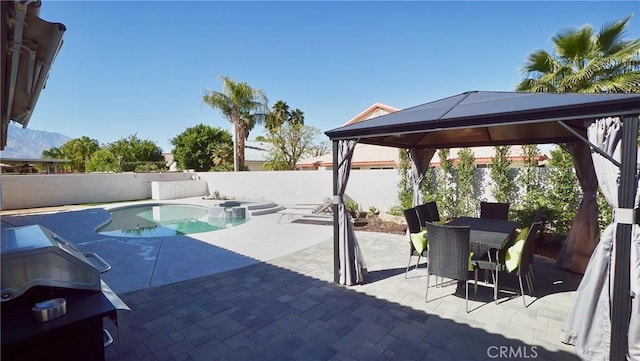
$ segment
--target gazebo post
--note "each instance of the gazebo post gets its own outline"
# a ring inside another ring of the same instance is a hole
[[[617,226],[616,234],[614,276],[613,283],[613,297],[611,311],[610,360],[625,360],[628,352],[629,327],[631,308],[630,281],[630,262],[632,231],[633,224],[620,222]],[[618,196],[619,208],[633,211],[635,200],[637,181],[636,177],[637,157],[638,115],[633,116],[627,116],[623,118],[623,128],[621,158],[621,169]]]
[[[333,195],[332,199],[333,229],[333,240],[334,276],[334,283],[339,283],[340,281],[339,249],[339,236],[338,213],[338,205],[335,201],[338,194],[338,141],[334,139],[332,143],[333,161],[333,166],[332,170],[333,176]]]

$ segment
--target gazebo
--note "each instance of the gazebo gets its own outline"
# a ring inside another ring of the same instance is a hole
[[[634,208],[638,207],[637,191],[638,185],[637,155],[638,119],[640,112],[640,94],[591,94],[498,92],[470,91],[325,132],[333,144],[334,281],[347,286],[366,282],[361,254],[353,228],[346,211],[343,198],[350,172],[351,155],[357,142],[408,149],[412,163],[413,199],[414,206],[424,202],[418,189],[433,155],[440,148],[527,144],[565,143],[573,158],[575,168],[584,196],[566,241],[565,252],[562,256],[562,266],[584,275],[563,330],[563,341],[574,344],[582,357],[608,357],[612,360],[623,360],[626,354],[640,358],[640,270],[640,229]],[[599,235],[595,197],[599,185],[615,212],[613,223]],[[614,293],[609,293],[610,279]]]

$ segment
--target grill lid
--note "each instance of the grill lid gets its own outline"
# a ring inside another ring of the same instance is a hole
[[[2,229],[0,234],[1,254],[1,286],[0,299],[4,302],[18,297],[34,286],[44,286],[101,291],[101,282],[100,271],[73,245],[41,225],[26,226]]]

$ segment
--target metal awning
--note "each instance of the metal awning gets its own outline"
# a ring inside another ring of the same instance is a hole
[[[63,43],[62,38],[63,34],[66,29],[63,24],[48,22],[38,17],[42,1],[14,1],[0,1],[0,35],[1,87],[2,93],[0,113],[0,150],[5,148],[7,140],[7,128],[10,121],[20,123],[23,127],[27,126],[36,104],[41,91],[45,86],[50,68]]]
[[[359,139],[359,143],[363,143],[402,148],[443,148],[530,144],[561,143],[578,140],[576,136],[570,129],[583,133],[585,128],[584,120],[610,116],[626,116],[640,113],[640,94],[574,94],[470,91],[331,130],[324,133],[332,140],[347,139]]]

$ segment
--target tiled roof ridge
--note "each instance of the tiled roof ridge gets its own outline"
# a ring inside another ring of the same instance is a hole
[[[387,111],[388,113],[392,113],[401,110],[399,109],[385,104],[383,103],[377,102],[367,108],[348,121],[344,124],[342,125],[344,126],[356,123],[365,120],[363,117],[377,108]]]

